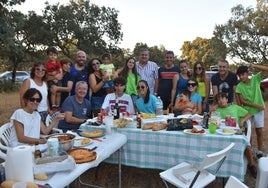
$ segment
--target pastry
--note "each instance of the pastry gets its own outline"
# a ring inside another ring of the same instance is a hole
[[[98,137],[103,135],[103,131],[101,130],[96,130],[92,131],[87,131],[80,133],[83,135],[81,136],[92,137]]]
[[[43,173],[39,174],[35,174],[34,176],[34,179],[44,181],[48,179],[48,178],[47,174]]]
[[[78,149],[73,149],[69,151],[68,152],[69,155],[72,156],[77,164],[87,162],[94,161],[97,157],[97,153],[84,148],[76,148]]]

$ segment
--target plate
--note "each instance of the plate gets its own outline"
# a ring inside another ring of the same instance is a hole
[[[74,141],[74,145],[72,146],[77,147],[83,147],[93,143],[91,139],[89,138],[80,138],[72,140]]]
[[[183,132],[187,134],[198,135],[205,135],[206,133],[207,132],[201,133],[192,133],[191,130],[193,129],[184,129]]]
[[[215,131],[219,134],[224,135],[232,135],[236,133],[236,131],[232,129],[228,129],[233,132],[227,132],[229,133],[223,132],[223,129],[218,129]]]
[[[86,131],[78,132],[79,135],[84,137],[93,138],[100,137],[104,135],[104,131],[99,129],[95,129],[97,130],[90,131]]]
[[[94,161],[98,159],[98,156],[96,152],[94,151],[89,150],[91,149],[81,148],[74,148],[76,149],[72,149],[67,152],[69,156],[70,154],[74,159],[77,164],[85,163],[86,162],[90,162]]]

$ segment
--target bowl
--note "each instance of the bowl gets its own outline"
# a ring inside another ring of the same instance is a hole
[[[75,135],[67,133],[61,133],[57,134],[54,134],[48,137],[51,138],[58,138],[59,142],[59,150],[63,151],[67,151],[71,149],[72,149],[74,141],[73,140],[75,137]]]

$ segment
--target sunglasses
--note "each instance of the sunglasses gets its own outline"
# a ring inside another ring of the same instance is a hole
[[[35,100],[38,104],[39,103],[41,102],[41,98],[33,98],[33,97],[28,100],[31,102],[35,102]]]
[[[92,63],[92,66],[99,65],[100,65],[100,62],[95,62],[97,63]]]
[[[42,68],[37,68],[39,67],[35,68],[35,70],[40,71],[46,71],[46,69]]]
[[[143,89],[141,90],[145,89],[145,86],[137,86],[137,90]]]
[[[195,70],[202,70],[202,67],[195,67]]]
[[[188,88],[190,86],[192,86],[193,87],[197,85],[196,83],[187,83]]]

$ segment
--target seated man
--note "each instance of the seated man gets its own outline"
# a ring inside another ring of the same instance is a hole
[[[239,124],[239,127],[242,128],[244,127],[244,123],[252,116],[248,111],[239,106],[234,104],[230,105],[228,105],[228,97],[226,93],[219,92],[221,93],[216,94],[215,99],[215,105],[213,109],[220,113],[221,114],[221,118],[225,119],[226,115],[230,115],[231,114],[236,120]],[[248,162],[248,167],[252,176],[255,178],[256,178],[257,172],[256,166],[253,159],[252,152],[250,144],[246,149],[245,152]]]
[[[65,101],[63,102],[62,106],[62,110],[65,114],[65,119],[59,122],[58,128],[63,130],[63,132],[66,132],[67,130],[78,129],[82,123],[86,122],[87,119],[91,117],[91,105],[89,101],[90,100],[85,99],[86,93],[87,95],[88,86],[86,82],[84,81],[80,81],[76,83],[75,90],[75,95],[67,97]]]

